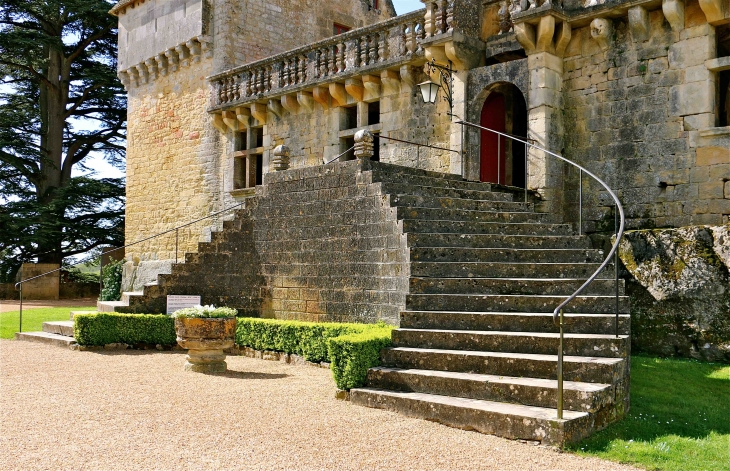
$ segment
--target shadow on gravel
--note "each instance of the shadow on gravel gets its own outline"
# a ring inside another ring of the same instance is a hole
[[[287,374],[276,374],[262,373],[248,372],[228,370],[224,373],[210,373],[209,375],[213,376],[226,377],[236,379],[258,379],[263,380],[276,379],[280,379],[292,376]]]

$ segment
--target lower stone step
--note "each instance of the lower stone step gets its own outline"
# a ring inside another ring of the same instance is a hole
[[[100,312],[113,313],[117,307],[126,307],[130,305],[126,302],[120,301],[97,301],[97,311]]]
[[[572,227],[568,224],[517,223],[499,222],[481,222],[469,221],[447,220],[403,219],[403,233],[431,233],[436,232],[440,233],[473,234],[526,235],[571,235]]]
[[[585,279],[557,278],[544,279],[540,278],[482,278],[478,277],[466,278],[447,278],[409,277],[409,292],[413,294],[515,294],[536,295],[534,294],[569,296],[575,292],[585,283]],[[614,295],[616,291],[616,280],[596,279],[582,293],[586,295]],[[618,280],[619,295],[624,295],[624,280]]]
[[[589,435],[593,428],[593,420],[590,414],[584,412],[564,411],[564,419],[557,419],[556,409],[552,409],[496,402],[411,392],[402,392],[368,388],[351,389],[351,400],[355,404],[398,412],[410,417],[420,418],[467,430],[474,430],[511,439],[520,439],[536,441],[549,445],[558,446],[579,441]]]
[[[20,340],[37,342],[57,346],[66,347],[70,347],[76,344],[75,339],[71,337],[45,332],[20,332],[15,334],[15,339]]]
[[[544,249],[587,249],[592,247],[589,237],[570,235],[522,235],[443,233],[431,233],[427,232],[417,233],[412,232],[407,234],[408,247],[461,247],[484,248],[521,248]]]
[[[398,347],[385,349],[381,353],[383,366],[400,368],[463,372],[504,376],[514,376],[549,379],[557,379],[557,350],[555,355],[455,350]],[[628,372],[626,360],[618,358],[569,356],[565,355],[563,364],[564,380],[569,381],[610,384],[615,384],[624,379]]]
[[[602,251],[594,249],[547,249],[479,248],[425,247],[410,248],[410,261],[439,262],[490,262],[515,263],[602,263],[605,258]]]
[[[587,279],[600,267],[602,263],[541,263],[531,262],[515,263],[493,262],[433,262],[411,261],[411,276],[418,277],[449,278],[567,278],[573,279],[578,278]],[[609,264],[598,276],[599,279],[614,279],[613,264]]]
[[[557,407],[557,381],[545,379],[427,370],[377,367],[368,370],[367,383],[369,387],[381,389],[409,392],[416,392],[502,402],[549,408]],[[613,405],[615,395],[614,386],[607,384],[564,381],[564,406],[566,410],[589,412],[595,412],[605,407]]]
[[[551,312],[565,300],[567,296],[527,295],[435,294],[411,294],[406,297],[406,305],[409,310],[456,310],[460,311],[495,312]],[[616,310],[616,296],[578,296],[565,307],[564,311],[571,313],[579,312],[592,313],[604,313]],[[625,296],[619,296],[618,313],[626,314],[630,312],[629,298]]]
[[[425,329],[482,330],[490,330],[524,332],[551,332],[555,333],[559,331],[553,320],[553,313],[511,312],[474,312],[452,311],[402,311],[400,315],[400,328]],[[565,332],[576,333],[587,333],[617,335],[628,335],[630,331],[630,314],[622,314],[618,315],[618,332],[617,328],[617,316],[613,314],[597,314],[571,313],[565,315],[564,321],[566,325]]]
[[[475,351],[505,352],[549,355],[559,351],[559,333],[456,330],[415,329],[400,328],[392,331],[393,346],[402,347],[455,350],[460,349]],[[577,356],[610,357],[608,358],[626,357],[629,349],[629,337],[597,334],[577,334],[569,333],[564,335],[564,355]]]
[[[74,336],[74,321],[56,321],[54,322],[43,322],[42,327],[43,332],[55,334],[70,337]]]

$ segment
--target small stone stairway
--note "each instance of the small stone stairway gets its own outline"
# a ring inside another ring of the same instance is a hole
[[[357,404],[390,410],[464,429],[558,446],[577,441],[623,416],[629,405],[629,305],[621,282],[619,330],[616,337],[615,292],[611,264],[587,290],[566,308],[564,375],[564,419],[557,420],[557,356],[559,337],[552,316],[553,309],[571,294],[602,264],[604,252],[592,249],[589,238],[574,235],[570,225],[556,224],[553,215],[534,212],[534,204],[515,202],[512,193],[488,184],[411,175],[398,180],[373,170],[373,181],[381,181],[383,193],[391,193],[391,204],[396,207],[410,250],[410,286],[399,329],[393,330],[393,346],[380,354],[383,366],[369,370],[367,387],[351,390],[351,400]]]
[[[63,321],[43,322],[41,332],[19,332],[15,334],[15,339],[29,341],[44,343],[56,346],[72,348],[76,345],[74,334],[74,324],[73,320],[74,312],[71,312],[70,321]]]

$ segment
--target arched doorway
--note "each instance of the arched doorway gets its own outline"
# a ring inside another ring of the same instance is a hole
[[[480,147],[480,181],[525,188],[525,145],[490,131],[481,130]],[[493,87],[486,99],[482,108],[480,122],[481,126],[500,132],[517,136],[524,139],[527,134],[527,109],[525,100],[521,92],[515,85],[507,83],[500,83]]]

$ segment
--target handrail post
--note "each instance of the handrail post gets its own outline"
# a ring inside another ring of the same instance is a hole
[[[22,324],[23,304],[23,290],[22,292],[23,287],[23,283],[21,281],[20,286],[20,291],[19,298],[20,296],[19,311],[19,332],[22,332]]]
[[[176,228],[175,233],[175,264],[178,264],[178,254],[179,234],[179,228]]]
[[[619,250],[616,250],[614,254],[615,290],[615,306],[616,310],[615,325],[615,333],[617,339],[619,336],[619,276],[618,272]],[[618,243],[618,233],[619,229],[618,216],[618,207],[616,204],[614,207],[615,219],[616,243]]]
[[[583,173],[582,169],[579,169],[579,235],[582,236],[582,221],[583,199],[583,185],[582,181],[583,177]]]
[[[557,392],[558,396],[557,401],[557,419],[563,419],[563,402],[564,398],[563,383],[563,361],[564,339],[564,310],[560,309],[559,334],[559,347],[558,354],[557,377]]]
[[[529,159],[528,158],[529,146],[525,141],[525,179],[524,183],[525,191],[524,190],[525,203],[528,203],[528,163]]]
[[[500,185],[501,169],[501,138],[502,136],[498,134],[497,137],[498,140],[497,145],[497,161],[498,167],[497,184]]]

